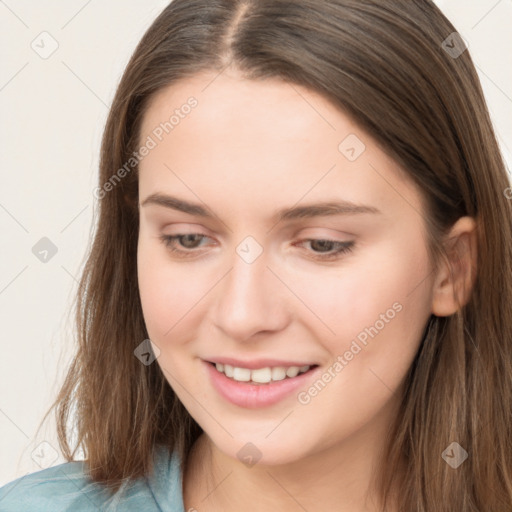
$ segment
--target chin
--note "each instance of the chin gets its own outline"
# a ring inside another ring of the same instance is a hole
[[[290,439],[288,433],[284,431],[281,436],[274,433],[268,437],[268,429],[265,429],[265,433],[261,433],[261,429],[253,435],[247,430],[237,435],[233,432],[234,438],[224,435],[219,439],[209,436],[216,448],[227,456],[237,460],[249,467],[254,465],[277,466],[291,464],[306,457],[310,454],[308,448],[304,442],[305,436],[300,436],[303,440]],[[275,436],[273,440],[271,436]]]

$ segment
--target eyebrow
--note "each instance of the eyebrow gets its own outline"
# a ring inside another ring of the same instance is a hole
[[[372,206],[359,204],[344,200],[337,200],[297,206],[281,209],[273,214],[272,219],[278,222],[296,219],[312,218],[322,216],[367,214],[378,214],[383,213],[377,208]],[[214,220],[216,216],[211,213],[207,208],[198,203],[194,203],[168,195],[159,193],[153,193],[146,198],[141,204],[141,206],[156,205],[171,209],[177,210],[188,214]]]

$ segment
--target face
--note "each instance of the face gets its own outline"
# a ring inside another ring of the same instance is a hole
[[[183,404],[219,450],[231,457],[253,456],[268,464],[288,463],[340,445],[363,431],[370,435],[395,404],[406,373],[418,349],[422,333],[431,312],[432,281],[421,195],[393,160],[383,153],[370,137],[325,98],[304,88],[279,81],[248,81],[227,72],[196,75],[159,92],[152,100],[143,120],[140,141],[149,148],[139,165],[139,209],[138,278],[145,323],[158,355],[156,362]]]

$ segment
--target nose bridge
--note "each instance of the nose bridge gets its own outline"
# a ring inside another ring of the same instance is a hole
[[[221,288],[216,310],[215,322],[228,336],[234,339],[243,340],[251,337],[251,335],[259,331],[277,329],[283,317],[283,305],[279,298],[281,294],[275,288],[279,286],[279,281],[267,267],[268,261],[267,255],[262,246],[252,237],[246,237],[237,247],[230,260],[231,271],[225,276],[224,284]]]

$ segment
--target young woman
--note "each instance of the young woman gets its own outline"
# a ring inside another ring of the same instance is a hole
[[[504,512],[512,510],[512,317],[512,218],[510,186],[475,69],[463,40],[432,1],[290,0],[173,0],[148,30],[127,66],[111,108],[102,143],[97,231],[80,286],[77,307],[79,349],[56,402],[61,448],[68,462],[13,481],[0,491],[1,510],[330,511]],[[76,408],[75,432],[68,431],[69,413]],[[86,461],[73,461],[78,446],[84,449]]]

